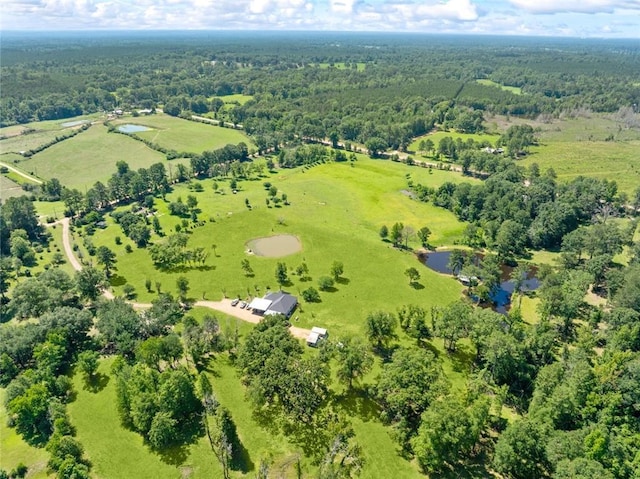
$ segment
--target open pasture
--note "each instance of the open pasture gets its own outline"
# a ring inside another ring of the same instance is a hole
[[[344,262],[344,275],[329,291],[321,293],[322,303],[303,304],[296,312],[295,325],[307,328],[316,325],[337,328],[341,331],[362,332],[367,313],[379,309],[395,311],[400,304],[445,304],[459,296],[461,287],[453,278],[445,278],[421,265],[411,252],[397,249],[379,237],[379,229],[384,223],[390,228],[397,221],[416,230],[427,225],[433,232],[429,242],[433,245],[450,244],[461,236],[464,226],[450,212],[411,199],[401,192],[406,186],[406,174],[410,174],[413,181],[436,186],[445,181],[473,181],[455,173],[428,170],[383,160],[372,160],[362,156],[353,167],[340,163],[323,164],[309,169],[282,170],[267,180],[288,196],[289,206],[266,207],[267,192],[260,181],[240,182],[238,194],[231,194],[225,182],[214,192],[211,180],[203,181],[204,191],[200,193],[191,192],[182,184],[166,197],[169,202],[192,193],[197,199],[204,225],[189,230],[189,248],[201,247],[210,253],[204,266],[165,271],[154,268],[147,249],[134,248],[132,253],[124,252],[128,240],[116,224],[97,231],[92,239],[95,246],[106,245],[116,253],[118,260],[112,281],[116,294],[126,282],[136,287],[139,301],[148,301],[154,296],[143,288],[146,279],[161,283],[163,291],[176,292],[176,273],[184,274],[189,280],[191,298],[218,300],[224,293],[229,297],[262,296],[267,288],[276,289],[275,266],[278,261],[284,261],[289,269],[289,281],[283,289],[297,295],[310,286],[317,287],[318,277],[329,275],[332,261]],[[246,241],[277,234],[289,234],[300,237],[302,251],[280,259],[246,255]],[[168,204],[157,198],[159,219],[165,233],[170,235],[183,220],[168,214]],[[419,268],[421,277],[417,285],[411,287],[403,271],[412,266]],[[302,280],[291,271],[303,262],[308,265],[310,279]],[[241,260],[249,259],[254,274],[246,277],[241,267]],[[421,247],[414,234],[409,240],[409,248]],[[115,236],[122,237],[122,245],[115,245]],[[245,199],[249,200],[252,209],[246,208]],[[153,241],[163,241],[154,235]]]
[[[227,105],[231,105],[236,104],[243,105],[254,98],[253,95],[237,94],[232,94],[230,95],[225,95],[217,97],[223,101]]]
[[[83,115],[75,117],[55,120],[38,121],[17,125],[0,128],[0,138],[7,138],[21,135],[25,132],[34,131],[34,132],[51,131],[59,131],[75,127],[84,122],[97,120],[103,117],[102,113],[96,113],[88,115]]]
[[[640,184],[640,131],[621,127],[619,123],[609,118],[595,116],[591,118],[581,118],[556,121],[540,127],[539,146],[531,148],[531,154],[522,160],[522,164],[526,166],[536,162],[542,171],[552,167],[561,181],[568,181],[577,176],[588,176],[617,181],[619,190],[632,194]]]
[[[4,175],[0,175],[0,199],[4,201],[5,200],[10,197],[15,197],[23,195],[27,193],[22,189],[20,185],[8,177]]]
[[[181,152],[201,153],[208,150],[214,150],[229,144],[237,144],[244,141],[250,148],[254,145],[243,132],[230,128],[226,128],[182,119],[159,113],[154,115],[122,118],[112,123],[115,125],[132,124],[146,126],[152,130],[135,133],[141,138],[156,143],[165,148]]]
[[[479,84],[486,86],[491,86],[499,88],[504,91],[507,91],[517,95],[522,95],[522,90],[520,87],[508,86],[498,83],[488,79],[478,79],[475,81]]]
[[[83,190],[92,186],[97,181],[105,182],[116,170],[115,164],[119,161],[126,161],[132,169],[147,167],[154,163],[162,162],[166,165],[167,161],[163,155],[149,148],[142,143],[121,134],[107,132],[107,127],[97,123],[87,130],[70,139],[57,144],[27,159],[22,160],[19,165],[23,170],[34,173],[40,178],[47,179],[57,177],[64,186]]]

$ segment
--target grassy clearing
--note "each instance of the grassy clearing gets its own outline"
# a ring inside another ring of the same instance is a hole
[[[476,82],[482,85],[487,86],[491,86],[499,88],[504,91],[507,91],[517,95],[522,95],[522,90],[520,87],[508,86],[497,83],[491,80],[485,79],[477,79]]]
[[[60,219],[64,217],[65,206],[63,201],[48,202],[40,201],[34,201],[33,203],[36,210],[37,214],[41,219],[45,219],[49,217],[56,219]]]
[[[158,114],[141,117],[128,117],[113,121],[114,125],[129,124],[144,125],[152,130],[135,133],[140,137],[156,143],[165,148],[180,151],[198,153],[223,147],[228,144],[237,144],[244,141],[250,148],[254,145],[243,132],[230,128],[226,128],[182,119],[163,114]]]
[[[561,181],[568,181],[580,175],[617,181],[619,190],[631,195],[640,183],[640,158],[637,153],[640,149],[640,131],[626,128],[611,117],[593,115],[589,117],[584,117],[554,121],[550,123],[537,125],[539,129],[540,146],[531,148],[531,154],[521,161],[524,167],[536,162],[542,171],[552,167]]]
[[[10,178],[10,174],[0,175],[0,199],[5,200],[10,197],[16,197],[25,195],[27,192],[23,190],[21,186]]]
[[[430,139],[434,144],[436,149],[441,140],[446,137],[450,137],[454,140],[460,138],[463,142],[469,139],[473,139],[476,142],[480,142],[487,141],[494,145],[499,137],[498,135],[488,134],[475,134],[461,133],[453,131],[437,131],[417,138],[409,145],[408,150],[410,152],[418,152],[420,143],[423,140]]]
[[[98,124],[72,138],[59,143],[28,159],[23,159],[18,165],[23,169],[44,179],[56,177],[67,187],[83,190],[92,186],[97,181],[106,182],[116,170],[115,164],[121,160],[126,161],[132,169],[147,167],[154,163],[159,162],[167,163],[165,157],[142,143],[122,135],[108,132],[105,126]]]
[[[237,94],[233,94],[231,95],[227,95],[216,97],[221,99],[225,104],[236,104],[243,105],[254,98],[253,95]]]
[[[525,167],[537,162],[542,172],[552,167],[560,181],[569,181],[578,176],[586,176],[616,181],[619,189],[631,195],[640,184],[640,157],[638,153],[640,149],[640,141],[615,142],[593,141],[554,141],[543,138],[541,146],[532,148],[531,154],[526,157],[522,162]]]
[[[28,477],[32,479],[38,479],[50,477],[46,473],[46,465],[49,455],[44,448],[36,448],[29,445],[18,435],[14,429],[7,426],[7,412],[4,406],[5,390],[0,387],[0,469],[9,472],[15,468],[18,464],[23,463],[29,468]]]
[[[124,252],[128,240],[117,225],[95,232],[93,241],[96,246],[107,245],[116,253],[118,262],[111,282],[117,294],[126,282],[137,288],[140,301],[148,301],[154,296],[144,290],[145,280],[160,281],[163,290],[175,292],[177,272],[189,278],[192,298],[218,299],[223,295],[244,297],[264,294],[266,287],[277,288],[274,273],[277,261],[283,261],[292,269],[304,261],[309,265],[311,281],[302,281],[293,274],[288,275],[292,282],[284,287],[295,295],[316,284],[319,277],[328,274],[333,260],[344,262],[345,275],[332,291],[322,293],[322,303],[303,305],[296,313],[296,324],[305,327],[320,325],[339,331],[361,332],[366,314],[375,309],[395,310],[401,304],[414,303],[423,305],[444,304],[458,297],[461,287],[454,279],[442,278],[436,273],[419,265],[413,253],[400,251],[380,239],[378,232],[383,223],[391,227],[397,220],[416,229],[426,225],[434,232],[430,241],[433,245],[450,244],[460,236],[465,227],[450,212],[412,200],[400,191],[406,186],[405,174],[410,173],[413,181],[436,186],[445,181],[469,181],[458,174],[422,169],[388,161],[372,160],[361,157],[354,167],[344,164],[327,164],[308,169],[281,171],[268,180],[286,194],[292,205],[279,208],[267,208],[265,204],[266,192],[261,181],[241,182],[238,195],[231,195],[225,183],[219,188],[227,191],[226,195],[214,193],[211,180],[203,181],[205,192],[191,193],[183,184],[167,197],[168,202],[192,194],[198,199],[205,225],[191,230],[189,247],[203,247],[211,253],[204,268],[181,271],[158,271],[152,266],[147,250],[134,248],[132,253]],[[273,235],[280,233],[295,234],[302,240],[302,252],[280,259],[259,257],[246,254],[246,242],[253,238]],[[157,199],[160,222],[165,232],[170,234],[181,220],[168,214],[167,203]],[[416,289],[410,286],[403,272],[410,266],[418,267],[422,276]],[[255,276],[245,277],[239,263],[248,257]],[[417,237],[409,241],[409,247],[419,248]],[[115,236],[122,237],[122,245],[115,245]],[[245,205],[245,198],[254,206],[250,211]]]

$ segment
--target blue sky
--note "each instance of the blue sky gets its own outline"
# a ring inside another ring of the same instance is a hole
[[[1,0],[0,29],[5,30],[68,30],[121,29],[125,30],[192,29],[377,31],[409,31],[413,32],[518,35],[571,36],[575,37],[640,38],[640,0]]]

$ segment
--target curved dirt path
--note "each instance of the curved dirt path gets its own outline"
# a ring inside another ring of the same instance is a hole
[[[195,302],[194,306],[212,309],[237,318],[247,322],[255,324],[259,323],[261,316],[253,314],[250,310],[242,309],[238,306],[234,307],[231,304],[231,300],[226,298],[219,301],[208,301],[204,300]],[[68,217],[58,221],[53,224],[63,224],[62,236],[64,251],[72,267],[77,271],[82,270],[82,265],[74,255],[70,237],[70,221]],[[289,329],[293,336],[300,339],[306,339],[311,331],[303,328],[292,326]],[[149,303],[128,302],[136,309],[146,309],[153,306]],[[103,296],[108,299],[113,299],[114,295],[111,291],[103,290]]]
[[[5,167],[11,171],[25,178],[38,184],[42,184],[44,182],[43,181],[26,173],[21,171],[10,165],[3,162],[0,162],[0,166]]]

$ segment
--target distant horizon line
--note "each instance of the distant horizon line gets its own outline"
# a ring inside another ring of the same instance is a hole
[[[639,41],[640,37],[575,36],[569,35],[564,36],[539,34],[493,33],[474,32],[470,33],[458,32],[434,32],[405,30],[401,31],[359,30],[335,30],[315,29],[311,30],[283,29],[226,29],[222,28],[210,29],[205,28],[193,29],[160,28],[148,29],[124,29],[102,28],[59,30],[52,29],[42,30],[10,29],[0,29],[0,38],[5,34],[41,35],[46,34],[67,34],[72,35],[89,33],[118,34],[129,34],[178,33],[182,34],[217,33],[264,34],[342,34],[388,36],[422,35],[427,36],[454,37],[517,38],[573,40],[594,40],[617,41],[624,40]]]

